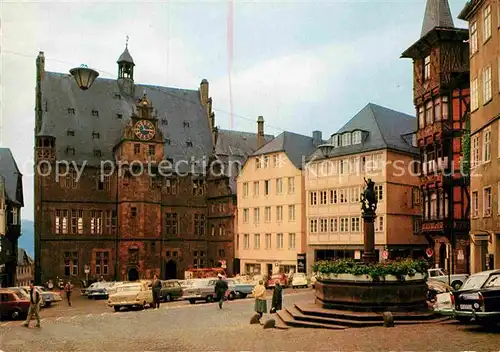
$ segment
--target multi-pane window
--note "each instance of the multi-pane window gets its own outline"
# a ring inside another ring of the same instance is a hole
[[[78,252],[65,252],[64,255],[65,272],[65,276],[77,276],[79,273],[79,263]]]
[[[169,179],[165,180],[166,193],[169,194],[177,194],[177,179]]]
[[[277,236],[277,247],[278,249],[282,249],[284,246],[284,238],[283,233],[278,233]]]
[[[106,230],[105,230],[107,234],[113,234],[116,232],[117,224],[117,214],[116,210],[112,210],[110,211],[106,211],[106,218],[105,216],[106,222]]]
[[[96,259],[95,268],[95,274],[98,275],[108,275],[109,273],[109,252],[105,251],[98,251],[97,253],[96,251],[96,256],[95,261]]]
[[[472,216],[473,218],[477,218],[479,215],[479,195],[477,191],[473,191],[475,192],[472,192]]]
[[[483,70],[483,103],[485,104],[491,100],[492,98],[492,68],[493,67],[489,66]]]
[[[476,78],[471,81],[470,93],[471,91],[471,111],[477,110],[479,107],[479,101],[478,86],[478,82],[477,78]]]
[[[260,169],[262,166],[261,157],[256,157],[255,162],[256,169]]]
[[[329,221],[329,232],[338,232],[338,218],[330,218]]]
[[[74,234],[83,234],[83,210],[71,210],[71,233]]]
[[[265,207],[265,217],[264,221],[267,223],[271,221],[271,207]]]
[[[296,237],[295,233],[289,233],[289,237],[288,246],[289,249],[295,249],[296,247]]]
[[[349,218],[347,217],[341,217],[340,220],[340,232],[349,232]]]
[[[384,230],[384,220],[383,216],[378,216],[375,220],[375,231],[378,232],[383,232]]]
[[[110,186],[110,176],[106,175],[100,175],[98,176],[97,189],[100,190],[109,191],[111,187]]]
[[[320,221],[320,232],[323,233],[328,232],[328,219],[325,218],[321,218]]]
[[[268,234],[265,234],[265,248],[267,249],[271,249],[272,245],[272,235],[270,233],[266,233]]]
[[[260,234],[254,234],[254,249],[260,249]]]
[[[488,128],[484,130],[483,147],[483,152],[484,162],[487,162],[491,160],[491,130],[488,126]]]
[[[483,191],[483,216],[491,216],[492,212],[491,210],[492,204],[492,191],[491,187],[485,187]]]
[[[352,203],[356,203],[360,201],[360,187],[353,187],[351,188],[350,189],[350,202]]]
[[[378,202],[382,202],[384,197],[383,190],[383,185],[376,185],[374,189],[375,190],[375,194],[377,201]]]
[[[273,167],[275,167],[275,168],[279,166],[279,164],[280,156],[276,154],[274,155],[273,156]]]
[[[259,194],[259,181],[255,181],[254,183],[253,181],[253,191],[254,197],[257,197]]]
[[[330,189],[330,204],[337,204],[338,202],[338,193],[336,189],[332,189],[331,191]]]
[[[243,209],[243,221],[244,223],[248,223],[249,221],[249,210],[250,209],[247,208]]]
[[[192,192],[194,196],[195,195],[203,195],[204,193],[204,181],[202,180],[194,180],[192,184],[193,188]]]
[[[276,213],[277,221],[279,222],[283,221],[283,206],[277,206],[276,209]]]
[[[318,227],[318,220],[316,219],[310,219],[310,232],[313,233],[317,233]]]
[[[419,187],[413,187],[412,192],[412,204],[415,208],[415,206],[420,206],[421,204],[421,191]]]
[[[270,182],[269,180],[265,180],[264,183],[264,195],[266,195],[266,196],[270,194]]]
[[[483,17],[484,21],[483,26],[483,41],[484,41],[488,40],[491,36],[492,32],[491,26],[492,28],[491,17],[491,6],[489,5],[484,9],[483,13]]]
[[[472,136],[471,141],[471,167],[475,167],[479,165],[480,163],[480,149],[479,144],[480,146],[479,134],[475,134],[477,135]]]
[[[101,211],[93,210],[91,211],[90,226],[91,234],[102,234],[103,232],[103,212]]]
[[[352,135],[352,144],[360,144],[362,138],[361,131],[354,131]]]
[[[344,160],[340,160],[340,174],[343,175],[347,173],[348,169],[348,160],[346,159],[342,159]]]
[[[140,154],[140,151],[141,147],[140,149],[140,144],[134,144],[134,154]]]
[[[312,191],[308,194],[310,194],[310,205],[317,205],[317,193],[316,191]]]
[[[260,208],[254,208],[254,223],[259,223],[260,221]]]
[[[155,154],[156,149],[154,145],[149,145],[148,148],[148,152],[149,156],[154,156]]]
[[[339,189],[339,203],[343,204],[348,203],[348,189]]]
[[[198,236],[204,236],[205,234],[205,215],[201,214],[194,214],[194,234]]]
[[[288,177],[288,192],[289,194],[293,194],[295,191],[295,178],[293,177]]]
[[[269,162],[269,158],[268,156],[264,156],[263,159],[263,166],[264,168],[268,168]]]
[[[478,39],[477,26],[477,22],[474,22],[470,24],[470,53],[471,55],[478,51]]]
[[[295,221],[295,205],[289,205],[288,208],[288,220],[291,221]]]
[[[221,224],[219,224],[219,236],[225,236],[226,230],[225,225]],[[205,229],[204,225],[202,231],[204,232],[204,227]],[[203,233],[201,234],[202,236],[203,234]]]
[[[62,185],[64,188],[73,189],[77,188],[77,182],[78,178],[77,173],[74,169],[70,168],[65,175],[63,180]]]
[[[282,178],[278,178],[277,180],[276,178],[276,194],[282,194],[283,190],[283,180]]]
[[[250,235],[248,234],[244,234],[244,249],[249,249],[250,247]]]
[[[244,183],[243,184],[243,196],[246,197],[248,196],[248,190],[249,192],[248,183],[246,182]]]
[[[426,80],[430,79],[430,56],[426,56],[424,59],[424,64],[423,75],[424,81],[428,81]]]
[[[57,209],[55,212],[55,219],[54,223],[55,225],[54,232],[57,234],[67,234],[68,232],[68,221],[69,223],[68,214],[68,210],[62,209]]]
[[[417,108],[418,122],[419,120],[419,127],[422,128],[425,126],[425,111],[422,105]]]
[[[351,143],[351,133],[344,133],[342,136],[342,146],[349,146]]]
[[[355,233],[359,233],[360,231],[360,218],[358,217],[352,217],[351,220],[351,232]]]
[[[178,231],[178,218],[177,213],[166,213],[166,222],[165,220],[166,234],[169,235],[177,235]]]
[[[327,204],[327,191],[325,190],[319,192],[320,196],[320,204],[323,205]]]
[[[433,114],[432,116],[433,109],[433,105],[432,101],[429,101],[426,105],[425,113],[426,125],[431,125],[433,122]]]
[[[441,111],[440,98],[436,98],[434,101],[434,120],[436,121],[440,121],[441,119]]]

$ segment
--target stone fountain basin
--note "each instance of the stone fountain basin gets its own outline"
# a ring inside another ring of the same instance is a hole
[[[323,274],[317,281],[315,285],[316,289],[316,303],[322,306],[323,308],[365,311],[420,311],[428,309],[426,301],[427,293],[426,276],[421,274],[416,274],[413,276],[405,276],[403,281],[396,276],[388,275],[376,281],[367,275],[337,274]]]

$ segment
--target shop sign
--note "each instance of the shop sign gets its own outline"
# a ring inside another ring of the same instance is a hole
[[[422,223],[422,231],[442,231],[444,227],[443,226],[443,222],[441,221],[437,221],[435,222],[426,222]]]

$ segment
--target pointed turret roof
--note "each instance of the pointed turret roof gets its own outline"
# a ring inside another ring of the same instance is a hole
[[[427,0],[427,1],[421,34],[421,37],[423,37],[432,30],[437,27],[454,28],[454,25],[452,16],[448,1],[449,0]]]
[[[127,45],[124,51],[120,56],[117,62],[118,63],[123,63],[121,62],[130,63],[134,65],[136,65],[135,64],[132,57],[131,56],[128,50],[128,45]]]

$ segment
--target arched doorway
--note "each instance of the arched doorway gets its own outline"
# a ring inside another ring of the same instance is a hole
[[[139,273],[137,269],[135,268],[130,268],[128,272],[128,280],[131,281],[137,281],[139,278]]]
[[[440,268],[446,268],[446,258],[447,254],[446,245],[445,243],[441,243],[439,251],[439,264]]]
[[[175,261],[171,260],[170,260],[166,263],[165,274],[165,279],[176,279],[177,277],[177,265]]]

